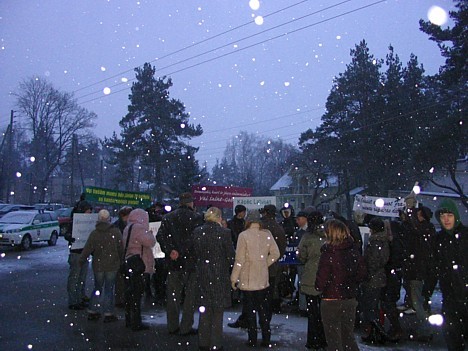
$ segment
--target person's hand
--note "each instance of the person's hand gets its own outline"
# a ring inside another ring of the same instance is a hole
[[[179,255],[178,251],[174,250],[172,250],[170,254],[171,261],[172,260],[177,260],[179,256]]]
[[[237,282],[231,282],[231,286],[233,290],[237,290]]]
[[[75,242],[76,240],[76,239],[72,237],[73,238],[71,238],[67,241],[71,244]]]

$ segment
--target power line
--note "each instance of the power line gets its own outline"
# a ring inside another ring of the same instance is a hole
[[[451,98],[447,98],[447,99],[439,101],[435,101],[422,106],[417,109],[389,117],[375,122],[367,124],[358,128],[350,128],[342,132],[342,135],[347,135],[349,134],[361,132],[365,129],[393,121],[394,120],[408,116],[411,116],[416,113],[421,112],[441,104],[451,102]],[[288,134],[277,138],[283,141],[298,139],[297,133],[292,134]],[[221,150],[226,148],[226,146],[216,148],[212,148],[208,151],[209,150],[201,150],[197,153],[197,157],[200,157],[206,154],[203,152],[210,152],[216,150]],[[436,120],[431,121],[428,123],[432,124],[450,117],[449,115],[440,117]],[[279,127],[274,129],[270,130],[264,132],[272,131],[280,129],[284,129],[284,127]],[[291,138],[287,138],[288,136],[292,136]],[[204,147],[201,144],[200,148]],[[210,142],[216,142],[215,140]],[[299,133],[302,134],[303,132]]]
[[[251,48],[295,33],[327,22],[368,8],[387,1],[388,0],[380,0],[370,4],[345,12],[311,24],[277,35],[231,52],[219,55],[182,68],[163,75],[170,76],[199,66],[246,50]],[[112,95],[128,90],[128,86],[124,88],[105,95],[94,98],[81,102],[83,104],[91,102]],[[101,93],[101,91],[96,91],[77,98],[80,99],[94,94]],[[264,32],[262,32],[255,34],[248,37],[242,38],[242,41],[253,37]],[[136,78],[124,82],[127,84],[137,79]],[[234,43],[238,43],[240,40],[221,46],[231,45]],[[124,84],[122,83],[117,83],[110,88]],[[297,20],[291,20],[282,25],[288,24]],[[194,57],[180,61],[182,62],[188,61]],[[199,57],[205,53],[194,56],[195,57]],[[208,53],[218,49],[216,49],[205,52]],[[179,62],[172,65],[171,66],[179,64]],[[316,11],[314,14],[318,13],[320,11]],[[265,32],[271,30],[271,29],[263,31]],[[301,17],[307,17],[309,15]]]
[[[200,45],[207,42],[224,35],[249,25],[253,25],[254,21],[250,21],[230,29],[217,34],[205,39],[164,55],[149,62],[150,63],[162,60],[166,58],[176,54]],[[112,76],[73,91],[73,93],[83,90],[104,82],[108,80],[116,78],[126,73],[133,71],[138,68],[143,66],[141,65],[135,67],[116,74]],[[265,18],[269,17],[309,1],[310,0],[304,0],[299,2],[283,8],[266,15],[263,17]],[[333,7],[350,1],[352,0],[347,0],[332,6]]]

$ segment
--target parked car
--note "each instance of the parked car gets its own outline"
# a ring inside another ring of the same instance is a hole
[[[6,214],[10,212],[21,210],[30,210],[34,209],[34,206],[25,205],[19,204],[7,204],[7,205],[0,208],[0,218],[4,216]]]
[[[73,207],[70,207],[66,208],[62,208],[55,211],[59,225],[60,229],[59,234],[61,236],[63,236],[71,230],[72,221],[71,220],[71,213],[73,209]]]
[[[21,246],[22,249],[29,250],[34,242],[46,241],[49,246],[54,246],[58,240],[59,226],[54,212],[33,210],[23,211],[18,210],[5,214],[0,220],[0,245],[17,246]]]

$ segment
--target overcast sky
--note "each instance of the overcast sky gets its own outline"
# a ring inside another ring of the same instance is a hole
[[[192,145],[201,147],[196,158],[202,163],[206,160],[210,169],[222,155],[227,141],[242,130],[296,144],[300,133],[319,124],[333,78],[343,71],[350,60],[350,49],[365,38],[372,53],[376,58],[385,58],[390,43],[405,64],[412,52],[416,55],[428,74],[436,73],[443,60],[435,43],[419,30],[419,19],[428,19],[428,10],[435,5],[448,11],[454,8],[452,0],[308,0],[260,1],[256,10],[256,1],[242,0],[173,0],[169,1],[65,0],[0,0],[0,129],[4,130],[9,122],[10,110],[15,109],[15,100],[10,94],[18,89],[19,81],[35,76],[44,77],[60,90],[74,93],[80,105],[98,114],[96,135],[101,138],[120,131],[118,122],[126,114],[131,83],[135,76],[133,68],[150,61],[156,67],[158,75],[172,77],[171,97],[181,100],[190,114],[192,123],[202,125],[204,134],[190,141]]]

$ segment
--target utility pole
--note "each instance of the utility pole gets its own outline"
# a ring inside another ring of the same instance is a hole
[[[12,176],[12,163],[13,141],[13,130],[14,112],[15,111],[11,110],[10,123],[9,134],[7,158],[8,157],[7,167],[6,182],[7,180],[6,193],[6,203],[9,203],[10,197],[11,188]]]
[[[71,156],[71,165],[70,184],[70,203],[71,205],[74,204],[75,200],[74,195],[74,169],[75,149],[75,142],[76,136],[74,133],[72,136]]]

